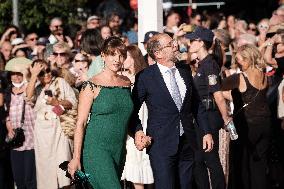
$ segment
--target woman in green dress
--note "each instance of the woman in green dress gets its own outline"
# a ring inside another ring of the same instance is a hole
[[[118,37],[110,37],[105,42],[103,46],[102,57],[105,63],[105,67],[103,71],[88,81],[84,82],[79,98],[78,113],[78,119],[74,139],[74,154],[72,159],[68,166],[69,173],[73,176],[75,171],[81,168],[81,152],[82,150],[83,165],[85,172],[91,174],[90,183],[96,189],[120,189],[120,179],[123,167],[125,156],[125,144],[127,133],[128,122],[132,113],[133,105],[131,98],[130,88],[131,82],[127,77],[118,74],[127,55],[126,47]],[[90,112],[90,119],[87,124],[89,114]]]

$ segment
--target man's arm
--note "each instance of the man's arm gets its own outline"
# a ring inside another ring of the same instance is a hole
[[[130,133],[133,137],[134,134],[136,148],[139,150],[143,150],[143,149],[151,144],[151,137],[146,136],[144,132],[143,131],[143,127],[140,119],[138,114],[141,107],[146,98],[146,89],[142,78],[140,74],[137,74],[135,80],[136,78],[135,82],[134,87],[132,91],[132,98],[134,105],[134,109],[131,120],[130,125]]]
[[[141,77],[141,75],[140,73],[136,75],[135,80],[134,86],[132,90],[132,98],[134,106],[133,114],[132,115],[130,125],[130,134],[133,135],[138,131],[141,130],[143,130],[142,124],[138,114],[140,109],[142,105],[145,100],[146,96],[146,91],[144,83]]]

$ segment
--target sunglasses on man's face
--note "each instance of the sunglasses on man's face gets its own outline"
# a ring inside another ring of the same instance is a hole
[[[65,56],[68,54],[64,52],[62,53],[53,52],[53,55],[56,56],[62,56],[60,57]]]
[[[62,28],[62,25],[55,25],[57,26],[52,26],[55,27],[56,29],[61,28]]]

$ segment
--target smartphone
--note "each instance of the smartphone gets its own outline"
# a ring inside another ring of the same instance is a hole
[[[45,95],[46,95],[50,97],[54,96],[53,95],[51,90],[46,90],[44,91]]]

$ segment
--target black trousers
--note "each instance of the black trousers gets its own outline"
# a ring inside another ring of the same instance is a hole
[[[14,184],[12,172],[11,168],[10,159],[10,155],[9,151],[1,151],[0,154],[0,189],[14,189]]]
[[[198,149],[195,153],[194,175],[194,179],[196,183],[198,189],[210,189],[209,177],[207,169],[209,170],[212,189],[225,189],[225,179],[222,167],[220,161],[218,150],[219,150],[219,130],[223,125],[223,121],[219,112],[217,111],[208,111],[209,117],[209,121],[212,134],[214,142],[214,149],[210,152],[204,152],[202,145],[203,145],[203,131],[197,125],[196,127],[197,141]]]
[[[192,170],[194,159],[194,149],[190,141],[184,136],[181,136],[178,151],[176,154],[170,156],[159,153],[153,153],[149,154],[152,169],[155,181],[155,189],[191,189],[192,174]]]
[[[22,151],[11,150],[11,160],[12,170],[14,178],[15,184],[16,182],[17,189],[36,189],[37,187],[36,180],[36,176],[35,159],[34,150],[30,150]],[[48,174],[47,177],[48,179]]]

